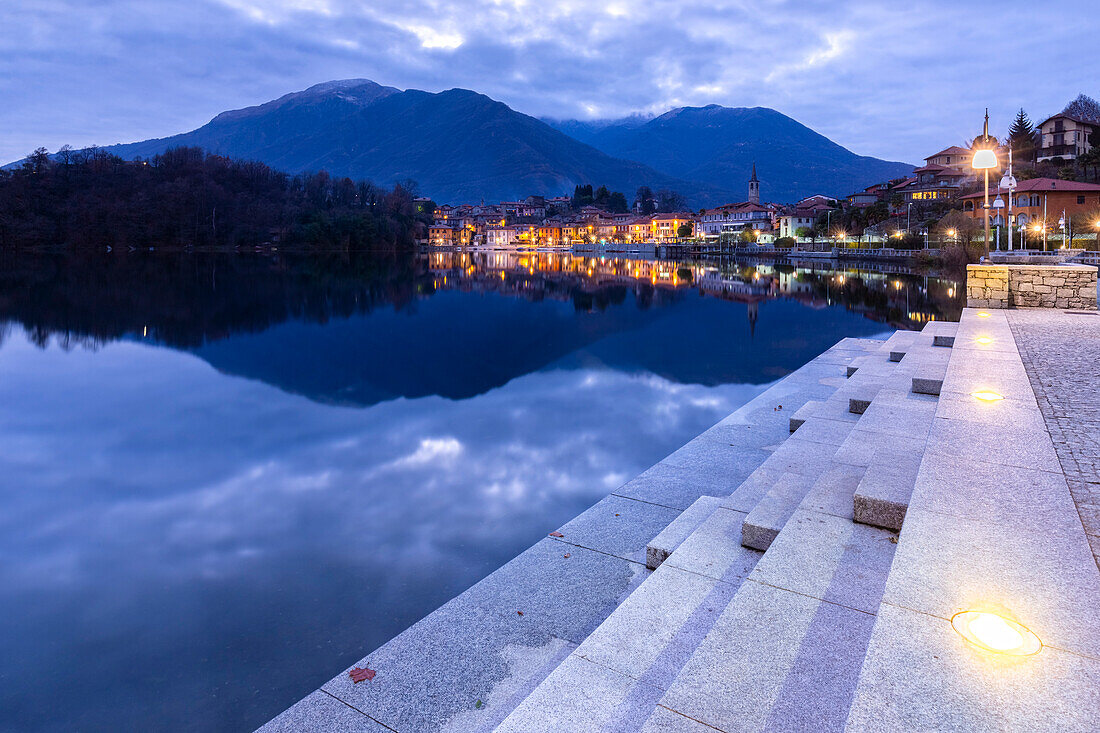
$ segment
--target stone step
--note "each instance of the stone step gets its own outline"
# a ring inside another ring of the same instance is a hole
[[[701,496],[648,543],[646,550],[646,566],[651,570],[656,570],[678,546],[723,503],[725,497],[711,496]]]
[[[933,335],[933,346],[940,347],[952,347],[955,339],[954,335]]]
[[[852,360],[852,362],[847,366],[846,373],[846,378],[851,378],[858,370],[863,365],[873,358],[870,354],[866,356],[862,356]]]
[[[810,416],[812,416],[823,403],[821,400],[810,400],[801,406],[790,418],[789,429],[791,433],[795,432]]]
[[[930,366],[921,367],[912,378],[912,383],[911,390],[913,393],[937,396],[941,393],[943,383],[946,373],[946,366]]]
[[[1051,439],[1028,379],[1005,376],[1024,369],[1007,325],[1010,311],[989,310],[986,319],[968,308],[963,315],[924,455],[847,720],[848,730],[948,729],[962,731],[1096,730],[1096,711],[1100,709],[1100,627],[1094,621],[1100,602],[1100,576]],[[956,633],[952,618],[961,611],[988,611],[1026,626],[1042,643],[1030,656],[993,653]],[[1005,399],[981,404],[969,394],[992,378],[1002,380],[996,387]],[[978,336],[992,336],[993,344],[974,344]]]
[[[835,462],[817,481],[763,555],[659,701],[641,731],[843,730],[848,714],[848,702],[856,686],[895,550],[894,533],[851,522],[852,497],[862,469]]]
[[[870,406],[874,398],[882,388],[877,385],[869,385],[859,390],[857,394],[848,397],[848,409],[851,414],[862,415]]]
[[[922,452],[910,453],[899,451],[886,451],[881,457],[877,456],[874,462],[868,466],[853,497],[853,515],[856,522],[897,531],[901,529],[920,466]]]
[[[746,515],[742,528],[742,544],[747,547],[762,551],[766,551],[813,485],[814,477],[796,473],[783,473],[754,509]]]
[[[638,730],[651,713],[660,697],[712,627],[720,614],[762,555],[741,545],[740,529],[745,513],[719,508],[712,512],[671,555],[529,694],[514,707],[495,730],[504,733],[592,732]]]

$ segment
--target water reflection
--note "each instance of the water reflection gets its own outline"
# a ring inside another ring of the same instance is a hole
[[[878,333],[901,312],[945,316],[939,281],[906,277],[912,309],[899,311],[902,288],[879,287],[878,276],[826,274],[750,265],[716,268],[698,264],[542,259],[463,253],[396,260],[225,255],[90,257],[0,256],[0,463],[0,679],[0,730],[248,730],[478,579],[841,337]]]

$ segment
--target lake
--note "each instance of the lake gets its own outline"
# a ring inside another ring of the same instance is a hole
[[[448,252],[423,256],[265,253],[0,254],[0,680],[0,730],[251,730],[419,619],[844,336],[868,337],[959,315],[958,283],[925,275],[724,262],[719,265],[550,253]]]

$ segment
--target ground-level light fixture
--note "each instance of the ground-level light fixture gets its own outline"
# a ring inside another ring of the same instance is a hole
[[[985,402],[992,402],[999,401],[1004,399],[1003,395],[989,390],[982,390],[971,393],[975,398]]]
[[[957,613],[951,618],[951,624],[955,631],[972,644],[989,652],[1019,656],[1028,656],[1038,653],[1042,647],[1041,640],[1029,629],[1020,623],[995,613],[971,610]]]
[[[981,318],[989,318],[990,314],[987,312],[982,311],[982,312],[977,313],[977,316]]]
[[[993,343],[993,339],[987,336],[981,336],[976,339],[976,343],[983,345],[988,345]]]

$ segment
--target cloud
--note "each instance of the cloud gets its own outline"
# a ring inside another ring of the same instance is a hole
[[[330,78],[367,77],[388,85],[438,90],[459,86],[479,90],[532,115],[562,117],[661,112],[675,105],[771,106],[860,153],[910,161],[974,134],[988,105],[997,131],[1003,131],[1020,105],[1039,117],[1056,110],[1080,91],[1082,82],[1100,77],[1100,59],[1066,40],[1064,20],[1021,2],[958,3],[939,0],[903,5],[857,0],[823,4],[810,0],[613,2],[597,13],[589,1],[378,0],[162,0],[153,4],[136,0],[12,0],[0,6],[0,159],[15,159],[36,146],[104,144],[161,136],[197,127],[221,111],[261,102]],[[1086,14],[1075,20],[1075,33],[1082,38],[1100,29],[1100,18]]]

